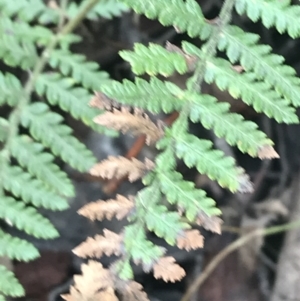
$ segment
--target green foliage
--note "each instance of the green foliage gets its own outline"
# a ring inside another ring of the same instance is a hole
[[[136,43],[132,51],[120,51],[121,57],[131,64],[133,72],[137,75],[134,82],[129,81],[104,83],[97,95],[108,101],[147,110],[154,114],[178,111],[179,117],[168,129],[165,125],[163,137],[157,142],[156,147],[160,151],[155,160],[155,167],[142,179],[145,186],[134,199],[134,210],[127,216],[131,224],[124,229],[124,243],[126,254],[115,265],[122,278],[132,278],[132,271],[129,264],[129,259],[142,264],[146,271],[151,270],[157,261],[164,255],[162,250],[146,238],[145,229],[152,231],[171,245],[175,245],[191,227],[186,221],[200,225],[215,232],[220,232],[220,222],[217,216],[221,213],[214,201],[206,195],[205,191],[196,188],[194,183],[185,180],[176,169],[178,158],[189,168],[195,167],[200,174],[204,174],[232,192],[252,192],[252,185],[243,169],[237,166],[234,159],[225,155],[223,151],[215,149],[212,141],[199,138],[189,132],[189,122],[200,123],[207,129],[213,131],[216,136],[224,138],[229,145],[235,146],[242,152],[261,159],[270,159],[278,157],[272,142],[256,123],[245,119],[242,115],[232,111],[229,103],[210,95],[202,93],[202,83],[215,84],[222,91],[228,91],[232,97],[252,107],[258,113],[263,113],[281,123],[291,124],[300,122],[295,110],[299,105],[299,80],[294,69],[284,64],[284,57],[272,53],[272,47],[260,44],[258,35],[245,32],[237,26],[230,25],[231,17],[234,7],[239,15],[245,14],[254,22],[260,19],[267,28],[274,27],[281,33],[286,32],[293,38],[300,36],[300,24],[297,18],[300,6],[291,6],[289,1],[264,0],[260,1],[226,0],[217,19],[206,20],[198,3],[194,0],[119,0],[133,9],[136,13],[143,14],[150,19],[157,19],[163,26],[173,26],[180,33],[186,32],[190,38],[200,38],[204,43],[196,43],[199,47],[190,42],[182,41],[181,48],[168,43],[165,47],[151,43],[146,45]],[[170,77],[176,73],[190,75],[184,89],[169,81],[159,79],[158,76]],[[138,76],[150,75],[149,81]],[[242,69],[232,65],[237,63]]]
[[[1,19],[0,24],[0,61],[9,72],[0,71],[0,109],[7,105],[11,108],[8,115],[0,119],[0,218],[6,223],[37,238],[50,239],[56,238],[59,234],[50,221],[39,212],[39,208],[58,211],[68,209],[68,198],[74,197],[75,190],[69,176],[60,168],[66,163],[79,172],[86,172],[97,162],[91,151],[75,137],[71,128],[65,124],[65,118],[55,111],[59,108],[98,132],[113,135],[117,134],[92,122],[97,113],[88,104],[93,90],[97,89],[105,82],[110,82],[109,75],[101,69],[97,63],[87,61],[84,55],[74,53],[70,49],[71,44],[80,40],[80,37],[69,32],[85,17],[89,19],[110,18],[120,15],[129,9],[124,5],[112,0],[101,1],[92,7],[90,0],[83,0],[79,6],[71,0],[65,8],[54,5],[42,0],[0,0]],[[14,237],[0,230],[0,255],[13,259],[28,261],[39,256],[37,249],[27,241]],[[5,296],[24,296],[24,291],[11,272],[1,267],[0,276],[0,299]],[[22,69],[22,75],[17,77],[11,73],[19,74]]]
[[[0,230],[0,234],[1,240],[4,243],[1,243],[0,248],[0,256],[4,256],[9,257],[12,259],[20,261],[29,261],[35,259],[39,256],[39,253],[35,247],[30,243],[25,240],[14,237]]]
[[[95,7],[85,16],[89,19],[94,20],[99,19],[99,16],[100,17],[108,19],[119,16],[123,13],[128,11],[128,7],[121,3],[116,0],[103,0],[96,4]],[[66,15],[70,18],[72,18],[77,15],[80,10],[88,3],[88,0],[82,0],[79,6],[74,2],[70,3],[66,10]]]
[[[172,53],[164,48],[162,46],[150,43],[148,48],[144,45],[136,43],[134,47],[134,52],[128,51],[121,51],[120,53],[121,57],[130,63],[133,71],[136,75],[140,75],[146,73],[150,75],[154,75],[161,74],[165,76],[170,76],[176,71],[180,74],[184,74],[188,72],[188,67],[186,62],[183,56],[178,53]]]
[[[237,12],[241,15],[245,13],[253,22],[257,22],[260,18],[262,20],[263,24],[267,29],[273,26],[277,29],[280,34],[286,32],[293,38],[300,37],[300,24],[299,22],[300,6],[293,5],[295,6],[290,6],[291,0],[276,1],[278,0],[256,0],[252,1],[242,0],[237,0],[235,5]]]
[[[23,296],[25,292],[23,288],[12,272],[8,270],[5,266],[0,265],[0,291],[5,295],[13,297],[19,297]],[[2,299],[5,300],[3,296],[0,296],[0,301],[2,297]]]

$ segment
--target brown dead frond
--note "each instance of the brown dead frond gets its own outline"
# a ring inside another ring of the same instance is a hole
[[[264,145],[266,146],[261,147],[258,152],[258,157],[261,159],[270,159],[279,158],[279,155],[272,146],[268,145]]]
[[[196,64],[198,60],[199,59],[195,56],[190,55],[184,52],[182,49],[175,45],[167,41],[166,43],[166,47],[165,48],[170,52],[174,52],[179,54],[183,56],[186,62],[188,69],[189,72],[194,71],[196,66]]]
[[[109,229],[104,229],[104,236],[100,235],[97,235],[93,238],[89,237],[86,241],[82,243],[74,249],[73,248],[73,253],[80,257],[84,258],[91,257],[100,258],[104,254],[108,256],[114,255],[113,254],[117,256],[121,255],[121,248],[123,237],[120,235],[108,230]]]
[[[130,131],[134,135],[146,135],[146,142],[149,146],[149,144],[155,142],[160,139],[163,135],[163,131],[162,127],[157,125],[150,120],[149,116],[145,114],[142,110],[134,109],[134,113],[131,113],[128,108],[122,107],[121,110],[113,109],[112,108],[112,112],[107,112],[94,118],[95,123],[99,124],[106,127],[126,133]]]
[[[78,212],[79,214],[84,216],[93,221],[98,220],[102,221],[105,218],[111,220],[114,216],[119,220],[123,219],[131,211],[134,206],[133,200],[127,198],[121,195],[117,195],[115,199],[111,199],[107,201],[100,200],[98,201],[87,204],[81,208]]]
[[[154,276],[157,279],[161,278],[162,279],[166,282],[170,281],[171,282],[179,281],[180,280],[185,276],[185,272],[183,268],[175,262],[175,258],[170,256],[166,257],[163,257],[159,259],[157,263],[153,266],[153,270]]]
[[[149,299],[146,293],[144,292],[143,287],[140,283],[133,281],[126,281],[118,280],[116,284],[117,288],[117,290],[121,293],[122,297],[122,301],[149,301]]]
[[[118,301],[118,300],[114,293],[114,285],[113,276],[109,270],[103,268],[102,264],[98,262],[90,260],[87,264],[82,264],[82,275],[78,275],[74,276],[74,285],[70,289],[70,293],[61,296],[64,300],[71,301],[101,301],[105,300],[110,301]]]
[[[189,230],[185,231],[183,235],[179,236],[177,239],[177,244],[178,248],[183,249],[187,249],[185,250],[190,251],[192,249],[194,250],[198,248],[202,248],[204,244],[204,238],[199,231],[194,229],[195,230]]]
[[[221,234],[221,226],[223,222],[219,217],[215,216],[208,216],[203,212],[198,214],[198,217],[195,223],[201,226],[205,229],[212,232],[219,234]]]
[[[99,176],[103,178],[110,179],[114,178],[121,179],[127,176],[130,182],[134,182],[144,176],[146,172],[154,168],[154,163],[150,160],[146,158],[144,163],[134,158],[129,159],[121,156],[117,157],[109,156],[108,159],[104,160],[97,164],[93,166],[90,170],[90,174],[94,176]]]
[[[89,105],[92,107],[93,107],[97,108],[101,110],[110,111],[114,108],[119,108],[120,106],[120,104],[114,100],[106,96],[104,93],[100,92],[95,92],[95,94],[91,100],[90,101]]]

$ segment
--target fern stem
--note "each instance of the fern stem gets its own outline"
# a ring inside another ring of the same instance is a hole
[[[45,67],[51,53],[55,48],[63,37],[73,31],[80,23],[84,19],[87,14],[100,0],[90,0],[77,15],[76,17],[70,20],[52,40],[44,50],[27,82],[24,87],[24,95],[15,108],[11,113],[8,119],[9,123],[9,131],[3,148],[0,154],[2,158],[7,164],[10,159],[10,155],[9,150],[13,139],[17,136],[20,123],[20,118],[22,111],[30,102],[30,97],[34,89],[35,84],[37,79]],[[4,190],[0,187],[0,193]]]
[[[214,28],[213,32],[208,41],[202,48],[203,53],[204,57],[200,61],[197,66],[193,77],[191,81],[191,90],[199,92],[201,91],[201,86],[204,78],[205,70],[205,65],[207,60],[216,56],[217,51],[217,47],[219,40],[219,36],[223,29],[231,20],[231,16],[233,8],[234,8],[235,0],[225,0],[221,10],[218,18],[213,21]]]
[[[273,226],[265,229],[260,228],[253,231],[239,238],[230,244],[215,256],[200,275],[195,280],[184,295],[180,301],[189,301],[199,288],[214,270],[216,269],[220,262],[233,252],[252,240],[257,237],[273,235],[279,233],[300,227],[300,221],[295,221],[297,222],[293,222],[277,226]]]
[[[62,30],[65,18],[65,15],[68,3],[68,0],[61,0],[60,3],[60,13],[58,26],[59,32]]]

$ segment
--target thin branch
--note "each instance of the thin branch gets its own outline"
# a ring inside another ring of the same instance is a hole
[[[275,226],[264,229],[257,229],[241,237],[229,245],[216,255],[200,275],[196,278],[192,284],[188,289],[180,301],[189,301],[199,288],[207,279],[211,274],[217,267],[227,256],[247,243],[256,237],[273,235],[274,234],[286,231],[292,229],[300,227],[300,221],[296,221],[298,222],[289,223],[278,226]]]

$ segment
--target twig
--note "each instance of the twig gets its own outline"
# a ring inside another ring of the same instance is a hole
[[[136,139],[136,140],[130,149],[125,156],[125,157],[129,159],[135,157],[137,157],[144,146],[145,144],[146,139],[144,135]],[[109,195],[114,193],[126,178],[121,178],[123,179],[112,179],[108,181],[107,182],[103,187],[102,189],[105,193]],[[176,120],[178,116],[178,112],[174,112],[163,122],[167,125],[170,125]]]
[[[199,288],[217,267],[221,261],[223,261],[227,256],[247,243],[252,239],[256,237],[263,236],[267,236],[278,233],[283,232],[295,228],[300,227],[300,221],[296,221],[298,222],[289,223],[278,226],[275,226],[264,229],[257,229],[241,237],[229,245],[216,255],[204,270],[202,274],[199,275],[188,289],[180,301],[189,301],[190,299],[196,292]]]

